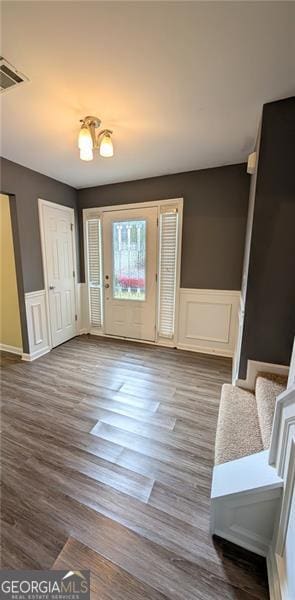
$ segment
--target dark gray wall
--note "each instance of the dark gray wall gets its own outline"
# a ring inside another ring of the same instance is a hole
[[[78,190],[78,204],[80,212],[80,227],[82,228],[81,210],[84,208],[184,197],[181,287],[235,290],[240,289],[249,193],[249,177],[246,172],[246,164],[228,166],[145,179]],[[83,269],[83,236],[80,234],[81,252],[81,280],[84,276]]]
[[[18,224],[19,242],[22,265],[24,292],[36,291],[44,288],[41,248],[41,243],[39,226],[38,205],[38,198],[40,198],[77,209],[77,192],[74,188],[27,168],[3,158],[1,158],[1,190],[2,192],[15,197]]]
[[[289,365],[293,340],[295,333],[295,97],[264,105],[263,111],[259,158],[256,187],[254,215],[250,254],[248,281],[246,298],[244,328],[242,342],[239,376],[245,378],[248,359]]]
[[[38,198],[40,198],[75,208],[79,207],[81,270],[84,265],[83,255],[82,208],[180,197],[184,197],[184,215],[181,282],[182,287],[236,290],[240,289],[242,264],[249,191],[249,181],[244,164],[190,172],[80,190],[76,190],[67,185],[17,164],[1,158],[1,191],[10,196],[20,304],[24,351],[28,352],[28,342],[24,300],[24,293],[44,289],[38,210]]]
[[[24,293],[44,289],[44,285],[38,210],[38,198],[40,198],[60,204],[72,207],[77,211],[77,191],[69,186],[32,170],[5,159],[1,157],[1,192],[10,195],[10,202],[15,253],[17,278],[20,307],[24,351],[28,352],[28,341],[24,302]],[[79,256],[78,258],[78,275],[79,273]]]

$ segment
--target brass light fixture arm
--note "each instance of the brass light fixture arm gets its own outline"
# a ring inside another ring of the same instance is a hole
[[[97,138],[97,143],[99,140],[99,138],[105,134],[113,135],[113,131],[109,129],[105,129],[103,130],[102,130],[98,133]]]
[[[96,129],[98,129],[101,125],[101,120],[98,118],[94,116],[87,116],[83,119],[80,119],[80,124],[81,122],[83,127],[84,126],[88,127],[90,131],[93,143],[93,148],[97,149],[99,146],[99,139],[105,134],[113,135],[113,131],[109,129],[105,129],[101,130],[96,136]]]
[[[80,119],[80,122],[84,125],[89,128],[92,138],[93,143],[93,147],[97,149],[98,145],[97,141],[99,136],[96,137],[95,130],[99,128],[101,124],[101,120],[98,118],[94,116],[87,116],[83,119]]]

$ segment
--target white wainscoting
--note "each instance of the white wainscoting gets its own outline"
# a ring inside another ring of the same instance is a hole
[[[240,291],[226,291],[182,288],[180,291],[180,301],[178,335],[178,341],[177,348],[224,356],[233,356],[236,342],[238,319],[238,312],[240,300]]]
[[[77,328],[77,333],[80,335],[88,333],[90,329],[89,320],[89,307],[88,288],[86,283],[77,283],[77,292],[76,296],[77,300],[77,313],[78,317]]]
[[[41,290],[28,293],[25,294],[26,315],[27,321],[29,344],[29,353],[25,353],[22,355],[22,359],[28,361],[34,360],[50,351],[49,329],[48,326],[47,318],[46,297],[45,290]]]

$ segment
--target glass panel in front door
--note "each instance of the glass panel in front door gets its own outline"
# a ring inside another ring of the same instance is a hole
[[[113,222],[112,229],[112,241],[113,259],[112,264],[113,271],[112,275],[113,299],[143,301],[146,299],[146,220],[129,220],[127,221],[119,221]]]

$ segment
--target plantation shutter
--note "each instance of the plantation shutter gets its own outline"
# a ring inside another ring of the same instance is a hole
[[[102,296],[102,278],[101,233],[101,219],[91,219],[86,222],[87,240],[88,285],[89,297],[90,323],[92,327],[102,327],[103,323]]]
[[[162,207],[160,215],[160,257],[159,262],[160,266],[159,279],[159,337],[173,338],[175,330],[175,313],[176,291],[177,257],[178,247],[178,209],[175,207]]]

